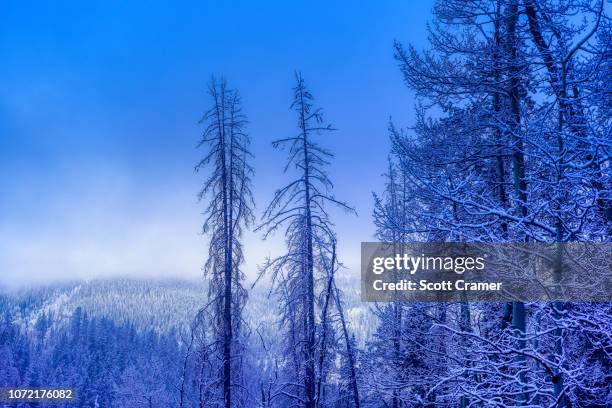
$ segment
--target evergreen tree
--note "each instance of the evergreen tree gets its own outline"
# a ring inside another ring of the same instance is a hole
[[[314,137],[334,130],[331,126],[324,123],[321,109],[313,107],[313,96],[308,90],[300,73],[296,73],[296,85],[293,90],[293,102],[291,107],[297,115],[298,135],[277,140],[272,144],[278,148],[287,148],[289,157],[284,170],[294,167],[297,172],[297,177],[277,191],[264,213],[264,222],[258,228],[265,231],[265,237],[284,226],[287,253],[275,259],[269,259],[263,271],[270,271],[281,303],[282,324],[287,331],[285,352],[289,359],[290,374],[284,384],[280,385],[287,400],[286,404],[296,404],[310,408],[314,408],[316,404],[316,357],[319,331],[315,319],[316,286],[318,278],[325,278],[329,272],[325,267],[329,262],[335,237],[326,207],[329,203],[350,211],[354,211],[347,204],[336,199],[331,192],[332,184],[325,169],[333,155],[317,143]]]
[[[209,290],[210,304],[213,310],[209,314],[213,320],[211,326],[215,331],[215,346],[220,354],[222,366],[219,370],[222,387],[220,394],[215,397],[223,401],[224,407],[229,408],[237,405],[238,398],[232,398],[232,387],[240,376],[240,359],[238,353],[242,341],[240,329],[242,308],[246,299],[246,292],[242,285],[243,275],[240,269],[243,256],[240,238],[244,227],[248,226],[253,219],[252,210],[251,176],[253,171],[249,163],[251,156],[249,149],[250,140],[245,130],[246,118],[240,107],[240,98],[237,91],[228,89],[225,80],[218,82],[213,78],[209,87],[209,93],[212,99],[212,107],[204,115],[202,122],[206,125],[202,139],[198,146],[206,146],[208,150],[205,156],[196,167],[197,171],[212,167],[198,198],[209,201],[204,212],[206,216],[202,232],[209,235],[210,241],[208,258],[204,269],[209,281]]]

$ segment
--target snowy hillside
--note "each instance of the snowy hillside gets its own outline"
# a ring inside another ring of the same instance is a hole
[[[129,323],[141,331],[152,330],[161,334],[177,329],[186,327],[202,305],[206,304],[206,288],[203,282],[175,280],[139,280],[120,278],[56,284],[4,293],[0,295],[0,311],[10,311],[14,322],[27,331],[32,330],[39,317],[43,315],[52,316],[56,325],[67,324],[74,311],[79,307],[92,317],[106,317],[118,324]],[[359,303],[359,282],[341,274],[338,278],[338,286],[342,288],[345,300],[347,316],[354,330],[358,344],[363,345],[367,337],[373,329],[374,318],[368,311],[368,305]],[[263,323],[271,327],[277,322],[277,303],[268,297],[269,288],[262,284],[258,284],[250,291],[246,318],[252,327],[257,327]]]
[[[8,294],[6,300],[16,323],[25,328],[31,328],[41,314],[52,315],[56,322],[66,322],[76,308],[80,307],[91,316],[106,317],[118,323],[130,322],[141,330],[152,329],[160,333],[166,332],[172,328],[180,326],[188,322],[205,300],[205,288],[201,285],[193,282],[179,281],[149,281],[125,279],[97,280],[54,285],[24,290]]]

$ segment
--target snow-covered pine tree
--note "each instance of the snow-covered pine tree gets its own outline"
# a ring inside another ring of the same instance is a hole
[[[257,229],[263,230],[265,237],[284,226],[287,254],[268,260],[261,273],[270,272],[276,288],[276,292],[281,300],[281,323],[286,331],[285,354],[288,358],[285,382],[279,385],[282,398],[280,406],[300,406],[311,408],[316,406],[317,385],[316,359],[319,331],[315,317],[315,303],[318,299],[316,287],[319,280],[325,283],[330,270],[324,266],[329,265],[335,237],[326,207],[331,204],[349,211],[355,211],[345,203],[336,199],[331,192],[332,184],[325,169],[333,155],[315,141],[316,136],[333,131],[332,127],[324,123],[321,110],[313,107],[313,99],[300,73],[296,73],[296,85],[293,90],[293,102],[291,107],[297,115],[298,135],[277,140],[273,143],[274,147],[287,148],[289,156],[285,169],[296,168],[297,177],[277,191],[264,213],[264,221]]]
[[[240,376],[240,360],[238,354],[242,348],[242,334],[239,330],[242,318],[241,314],[246,298],[246,292],[242,285],[243,275],[240,268],[243,256],[240,239],[243,229],[253,221],[252,207],[251,178],[253,171],[249,163],[251,156],[249,149],[250,138],[246,132],[246,115],[241,111],[239,92],[228,88],[226,81],[213,78],[209,86],[209,94],[212,99],[212,106],[202,117],[205,129],[198,147],[204,146],[208,149],[204,157],[195,167],[196,171],[207,170],[207,176],[203,187],[198,196],[201,201],[206,201],[205,216],[202,232],[210,238],[208,258],[203,269],[209,280],[209,310],[207,314],[212,320],[210,327],[214,328],[215,349],[222,366],[218,368],[220,390],[207,404],[215,404],[222,400],[225,408],[237,407],[242,398],[232,396],[233,388]]]

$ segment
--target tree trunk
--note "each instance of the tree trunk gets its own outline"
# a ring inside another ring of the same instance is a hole
[[[327,283],[325,300],[322,312],[321,324],[322,330],[321,343],[321,347],[319,359],[319,373],[317,383],[317,389],[316,396],[317,406],[320,406],[321,402],[321,391],[324,375],[324,369],[325,357],[327,346],[328,323],[327,321],[330,297],[332,296],[332,290],[335,260],[335,245],[332,255],[331,266],[328,272],[328,281]]]
[[[306,397],[305,402],[305,408],[314,408],[316,403],[315,398],[315,323],[314,300],[314,281],[312,227],[310,195],[310,185],[309,164],[306,116],[303,88],[300,88],[300,104],[301,108],[300,117],[300,123],[302,130],[304,157],[305,218],[306,226],[305,230],[306,250],[305,268],[306,290],[306,341],[305,382],[304,381]]]
[[[358,387],[356,375],[354,351],[352,346],[351,341],[345,319],[341,302],[339,296],[339,291],[336,286],[335,294],[335,298],[336,304],[339,314],[344,337],[346,346],[347,356],[349,366],[350,380],[355,408],[360,408],[360,400]]]
[[[523,139],[519,136],[521,119],[520,104],[520,68],[518,64],[518,49],[517,26],[519,15],[517,0],[513,0],[508,4],[506,13],[507,39],[507,50],[510,63],[509,70],[509,81],[510,123],[514,145],[512,156],[514,189],[518,203],[519,212],[522,217],[526,217],[528,213],[527,206],[527,187],[525,179],[525,164]],[[512,326],[518,333],[517,347],[522,350],[526,344],[524,337],[526,330],[526,322],[525,305],[521,302],[512,302]],[[517,401],[521,402],[526,400],[526,394],[517,394]],[[519,379],[523,384],[525,377],[521,373]],[[524,361],[524,357],[518,355],[517,360]],[[525,240],[530,239],[526,235]]]
[[[225,102],[226,96],[223,90],[221,111],[223,114],[220,126],[221,138],[221,142],[222,188],[223,205],[224,251],[225,258],[224,263],[223,312],[223,337],[222,341],[223,347],[223,396],[225,408],[231,408],[231,349],[232,327],[231,305],[232,299],[231,283],[232,275],[232,261],[231,222],[232,213],[231,196],[231,171],[227,172],[226,156],[227,150],[226,145],[225,110],[226,112]]]

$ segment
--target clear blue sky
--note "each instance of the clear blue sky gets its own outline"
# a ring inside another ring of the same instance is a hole
[[[331,169],[337,195],[357,207],[359,218],[334,212],[344,263],[353,268],[358,266],[359,242],[372,239],[372,190],[380,190],[388,148],[386,129],[390,115],[402,126],[412,123],[414,99],[405,87],[392,55],[393,39],[423,47],[433,1],[380,1],[358,2],[303,1],[295,2],[197,1],[137,2],[115,1],[3,1],[0,22],[0,261],[0,285],[119,274],[199,276],[205,254],[205,240],[198,234],[202,216],[195,195],[203,178],[192,171],[201,152],[194,150],[202,128],[197,122],[209,103],[204,89],[211,74],[222,74],[242,93],[244,109],[249,116],[255,166],[254,190],[259,213],[287,177],[281,174],[285,154],[271,149],[270,141],[295,133],[295,118],[289,109],[294,70],[300,69],[328,120],[340,130],[320,142],[337,155]],[[263,243],[256,234],[246,238],[249,273],[266,255],[280,252],[279,240]]]

